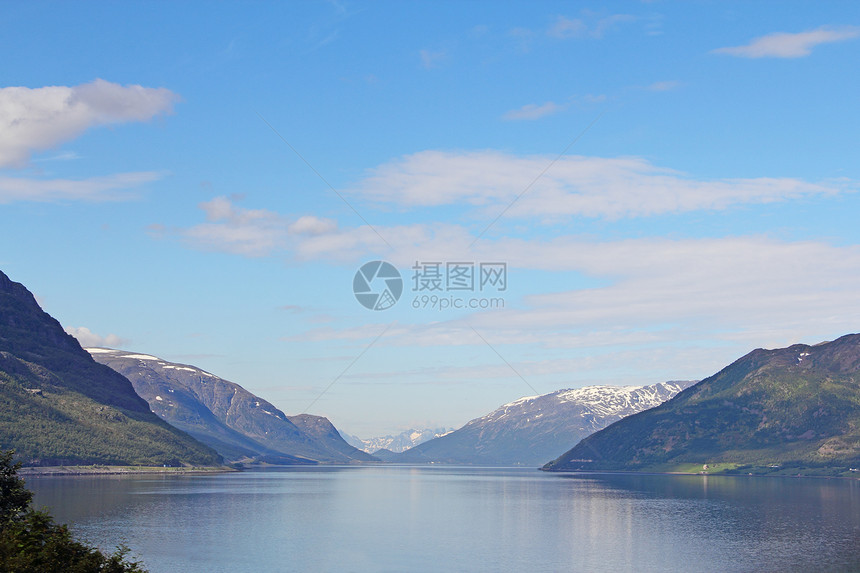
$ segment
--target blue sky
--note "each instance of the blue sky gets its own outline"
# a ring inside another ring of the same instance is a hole
[[[0,270],[32,289],[45,309],[86,344],[129,349],[199,366],[248,388],[288,412],[325,415],[346,432],[366,437],[413,427],[456,427],[520,396],[594,384],[641,384],[706,377],[753,348],[817,342],[858,330],[860,278],[858,207],[860,108],[860,5],[854,2],[310,3],[5,3],[0,6],[0,49],[6,56],[0,76]],[[507,289],[495,292],[414,291],[414,263],[506,263]],[[353,277],[362,263],[388,260],[403,274],[404,294],[390,310],[367,310],[353,297]],[[429,295],[502,299],[503,308],[465,310],[413,308]]]

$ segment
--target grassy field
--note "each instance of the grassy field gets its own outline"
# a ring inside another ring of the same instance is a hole
[[[840,466],[813,466],[788,463],[784,464],[756,465],[736,463],[716,462],[707,464],[708,470],[703,469],[705,464],[691,463],[683,463],[656,465],[648,467],[646,471],[658,473],[699,474],[708,475],[758,475],[791,477],[795,476],[810,477],[840,477],[860,479],[860,472],[852,472],[850,467]]]
[[[726,472],[728,470],[734,470],[738,468],[740,464],[734,463],[722,463],[689,463],[667,464],[664,466],[656,466],[660,469],[655,470],[661,473],[674,473],[697,474],[718,474]],[[707,469],[704,468],[707,464]]]

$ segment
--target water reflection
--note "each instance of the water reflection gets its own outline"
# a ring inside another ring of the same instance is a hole
[[[860,569],[860,481],[699,476],[591,475],[550,474],[524,469],[377,466],[307,468],[199,476],[125,476],[30,478],[38,503],[49,505],[60,520],[75,522],[75,531],[104,546],[124,540],[143,557],[153,573],[286,570],[349,571],[474,571],[848,571]]]
[[[674,539],[673,552],[686,552],[690,558],[704,563],[719,564],[718,570],[759,571],[860,571],[860,485],[859,481],[729,476],[670,476],[605,474],[601,475],[568,475],[559,476],[574,484],[573,491],[588,490],[587,500],[616,496],[616,504],[632,508],[629,530],[617,531],[618,519],[612,519],[617,535],[630,537],[633,533],[647,544]]]

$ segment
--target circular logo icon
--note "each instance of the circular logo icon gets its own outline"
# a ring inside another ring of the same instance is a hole
[[[385,310],[392,307],[399,299],[403,290],[403,280],[398,270],[392,265],[385,261],[371,261],[361,266],[355,275],[353,283],[353,291],[358,302],[370,310]]]

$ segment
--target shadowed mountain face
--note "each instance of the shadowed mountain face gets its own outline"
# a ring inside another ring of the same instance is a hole
[[[49,465],[68,464],[219,465],[222,459],[215,451],[162,421],[150,411],[148,404],[136,394],[130,382],[120,374],[92,360],[73,337],[67,334],[56,320],[43,311],[29,291],[0,272],[0,447],[15,449],[18,457],[28,465]]]
[[[149,355],[91,347],[90,352],[96,360],[125,375],[158,416],[216,449],[228,460],[255,460],[286,464],[299,463],[345,463],[375,461],[373,457],[348,445],[326,418],[311,415],[287,416],[269,402],[250,393],[242,387],[193,366],[174,363]]]
[[[623,420],[591,436],[546,466],[550,470],[587,470],[592,469],[656,471],[672,470],[683,464],[728,464],[729,471],[762,472],[805,469],[809,472],[837,473],[860,464],[860,335],[852,334],[834,341],[813,346],[802,344],[775,350],[756,350],[657,408]]]
[[[657,406],[694,382],[667,382],[641,387],[594,386],[579,389],[563,390],[544,395],[524,398],[502,406],[490,414],[473,420],[458,430],[426,442],[393,457],[394,461],[406,463],[427,462],[486,465],[521,465],[538,467],[557,456],[583,438],[626,416]]]

